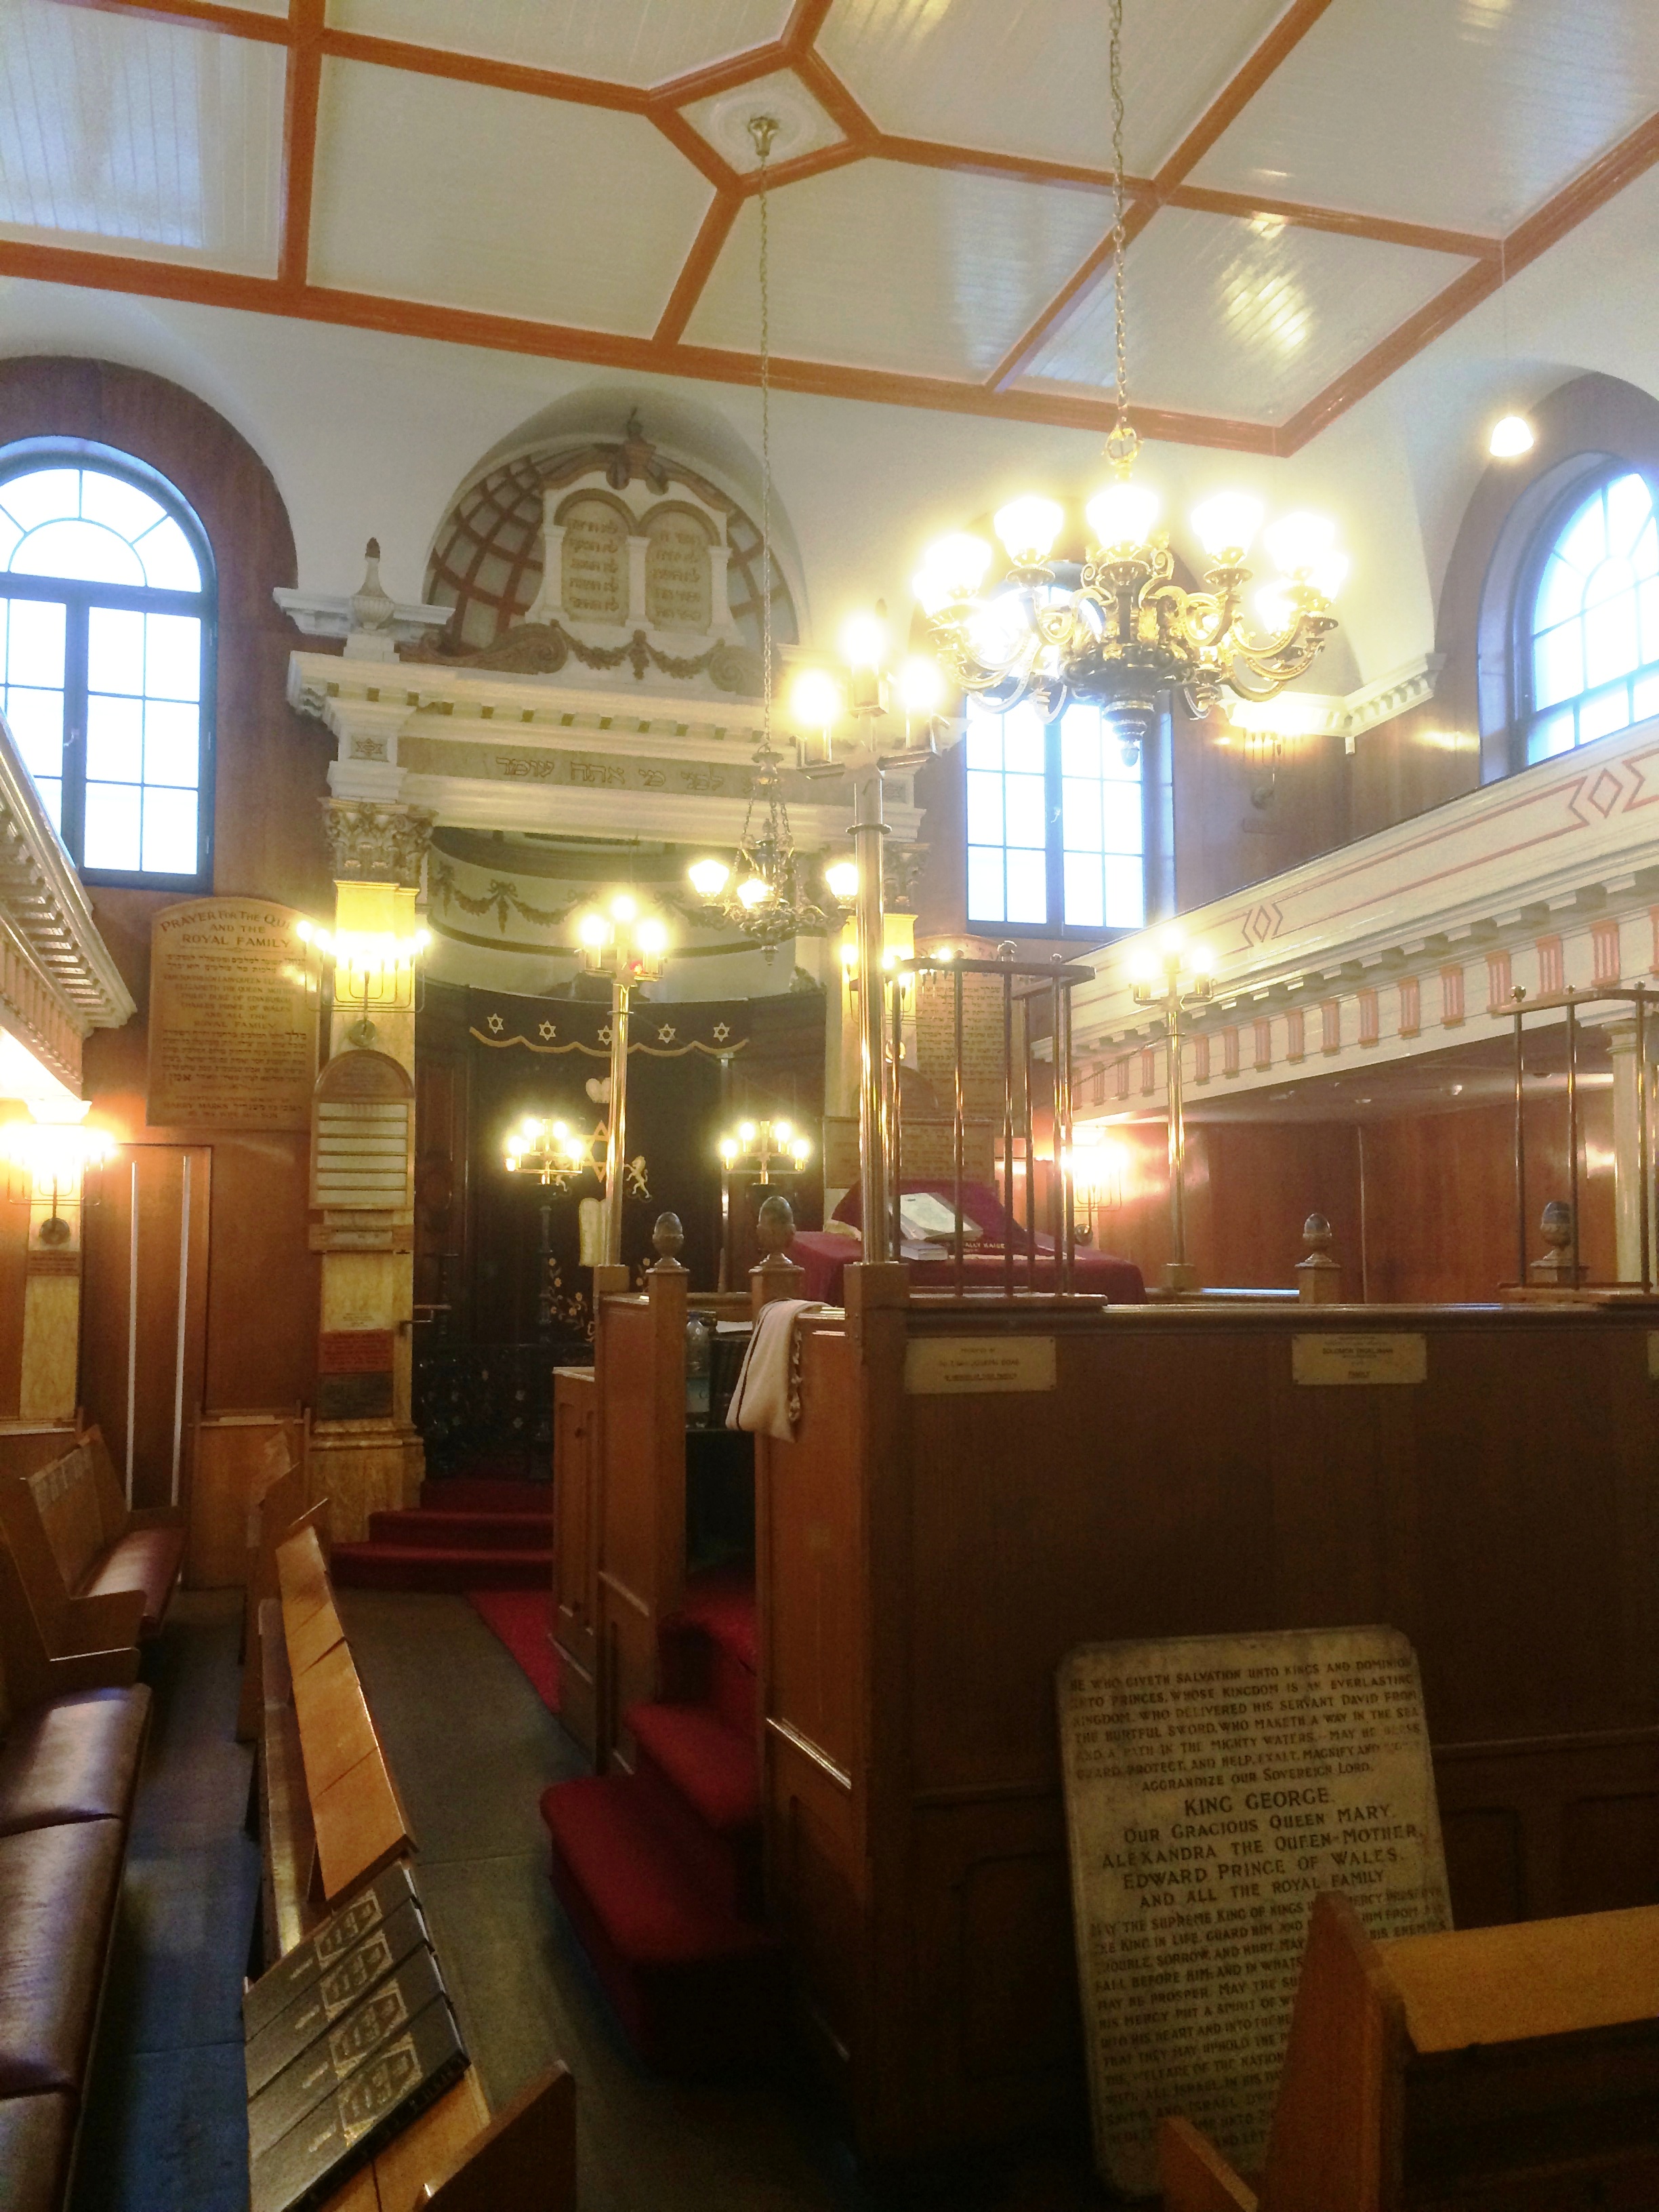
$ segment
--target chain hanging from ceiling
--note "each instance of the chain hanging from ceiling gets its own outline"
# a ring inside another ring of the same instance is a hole
[[[762,733],[753,760],[749,802],[737,854],[732,866],[711,858],[696,864],[690,875],[709,915],[751,939],[770,961],[777,946],[805,930],[823,930],[839,921],[839,908],[818,903],[802,884],[803,861],[794,845],[781,783],[781,763],[772,741],[775,682],[773,488],[770,433],[769,225],[769,161],[780,125],[773,116],[758,112],[747,122],[758,163],[759,377],[762,473],[760,574],[762,608]]]

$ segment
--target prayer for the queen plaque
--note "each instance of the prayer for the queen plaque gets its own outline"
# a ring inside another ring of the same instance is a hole
[[[1244,2172],[1261,2166],[1312,1900],[1318,1891],[1343,1889],[1375,1937],[1440,1930],[1450,1922],[1433,1778],[1415,1657],[1404,1636],[1384,1627],[1121,1642],[1077,1648],[1060,1666],[1058,1686],[1075,1920],[1097,2163],[1103,2179],[1132,2194],[1156,2190],[1156,2128],[1163,2115],[1186,2116]]]

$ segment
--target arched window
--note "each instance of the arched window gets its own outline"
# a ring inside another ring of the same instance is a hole
[[[1651,488],[1642,473],[1613,475],[1573,501],[1562,520],[1559,510],[1522,616],[1520,688],[1529,708],[1525,755],[1528,763],[1540,761],[1617,732],[1659,712],[1659,529]]]
[[[207,880],[210,872],[211,720],[215,662],[213,572],[210,550],[199,521],[169,483],[142,465],[101,447],[30,443],[0,453],[0,708],[46,809],[83,876],[101,882],[159,881],[187,888]]]

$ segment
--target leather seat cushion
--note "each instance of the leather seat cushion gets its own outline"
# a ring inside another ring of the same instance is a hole
[[[69,2094],[58,2091],[0,2100],[0,2203],[10,2212],[57,2212],[67,2186],[75,2119],[75,2100]]]
[[[61,1822],[129,1818],[149,1711],[150,1692],[143,1684],[80,1692],[48,1700],[15,1717],[0,1753],[0,1836]]]
[[[123,1864],[125,1824],[109,1819],[27,1830],[0,1838],[0,1954],[6,1962],[0,1976],[0,2098],[57,2089],[78,2090],[83,2083],[111,1919]]]
[[[140,1633],[149,1637],[157,1632],[179,1568],[185,1538],[183,1528],[169,1525],[131,1530],[117,1540],[83,1583],[78,1595],[94,1595],[135,1589],[143,1591],[146,1604]]]

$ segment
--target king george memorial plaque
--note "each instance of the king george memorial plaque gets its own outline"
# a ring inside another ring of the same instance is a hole
[[[1261,2166],[1314,1894],[1342,1889],[1374,1937],[1440,1931],[1451,1924],[1433,1778],[1415,1656],[1403,1635],[1382,1627],[1122,1642],[1078,1647],[1060,1667],[1058,1685],[1075,1924],[1097,2166],[1105,2180],[1135,2195],[1156,2190],[1156,2126],[1165,2114],[1187,2117],[1243,2172]]]
[[[316,953],[295,934],[300,914],[269,901],[230,896],[204,898],[167,907],[155,916],[152,929],[147,1119],[153,1127],[209,1124],[228,1129],[309,1129],[312,1091],[318,1073],[319,988]]]

